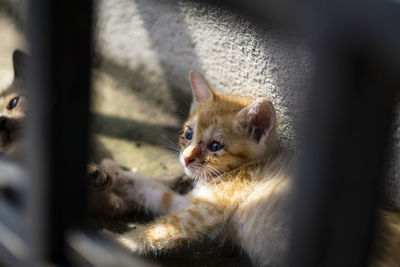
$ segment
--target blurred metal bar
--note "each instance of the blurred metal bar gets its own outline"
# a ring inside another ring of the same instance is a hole
[[[26,169],[20,164],[15,163],[9,160],[1,159],[0,162],[0,198],[6,198],[5,201],[10,201],[14,202],[15,206],[21,209],[25,201],[26,192],[27,184],[27,176]]]
[[[0,216],[1,220],[0,223],[5,226],[2,228],[6,228],[20,236],[23,237],[26,232],[25,226],[26,223],[24,219],[24,215],[22,211],[17,209],[10,203],[5,199],[2,196],[0,199]]]
[[[30,104],[28,128],[29,144],[28,158],[30,177],[29,203],[30,237],[30,266],[41,266],[46,263],[59,264],[67,264],[67,259],[65,255],[65,230],[71,227],[80,225],[84,216],[85,208],[85,182],[87,151],[87,142],[90,77],[90,66],[92,38],[92,0],[83,1],[73,0],[69,1],[31,0],[28,7],[28,32],[31,55],[29,82]]]
[[[24,168],[18,164],[2,159],[0,161],[0,266],[22,266],[26,263],[26,259],[28,248],[26,241],[26,231],[27,221],[25,218],[25,213],[23,207],[23,203],[25,199],[26,179],[26,173]]]
[[[27,262],[25,262],[28,250],[26,240],[24,240],[24,236],[26,236],[26,221],[21,211],[14,206],[8,203],[7,199],[0,197],[0,265],[3,266],[22,266]]]
[[[74,231],[70,231],[68,235],[67,242],[69,247],[68,254],[73,266],[85,266],[108,267],[118,267],[122,266],[143,267],[153,266],[153,265],[138,257],[130,254],[105,238],[97,233],[76,230]]]
[[[305,267],[320,266],[366,266],[375,218],[375,210],[379,196],[378,194],[384,172],[384,166],[396,98],[398,97],[400,86],[400,34],[400,5],[394,2],[376,1],[328,1],[323,4],[314,3],[315,19],[313,29],[313,39],[317,54],[315,82],[310,94],[310,100],[304,129],[302,133],[304,140],[303,153],[300,159],[300,170],[296,182],[294,201],[292,227],[292,237],[289,254],[287,258],[287,266]]]

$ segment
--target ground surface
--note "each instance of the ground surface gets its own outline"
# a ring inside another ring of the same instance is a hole
[[[169,102],[163,103],[159,101],[161,92],[157,92],[157,88],[151,88],[147,85],[141,89],[140,83],[130,83],[129,80],[135,78],[121,75],[112,75],[113,72],[103,70],[108,67],[101,64],[93,72],[93,102],[92,111],[93,115],[92,126],[93,131],[113,154],[116,160],[122,165],[140,173],[150,176],[159,176],[167,174],[180,173],[182,169],[178,161],[176,141],[183,115],[171,111],[178,110],[170,106],[175,104]],[[178,251],[172,252],[167,255],[157,257],[156,262],[162,266],[248,266],[249,264],[245,257],[239,257],[240,253],[227,246],[223,246],[210,242],[204,242]],[[3,39],[0,45],[0,90],[4,88],[11,82],[13,77],[11,57],[14,48],[25,48],[22,36],[12,19],[0,11],[0,31]],[[126,227],[131,228],[133,224],[138,232],[144,228],[144,222],[149,219],[134,215],[116,222],[107,222],[108,227],[118,231]],[[151,97],[157,93],[157,103]]]

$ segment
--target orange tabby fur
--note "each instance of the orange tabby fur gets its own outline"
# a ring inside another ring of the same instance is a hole
[[[288,244],[289,232],[288,222],[290,195],[292,181],[285,165],[285,157],[276,154],[276,117],[274,109],[270,101],[266,99],[253,99],[249,97],[216,94],[199,73],[192,71],[190,77],[193,93],[193,102],[190,116],[184,124],[180,137],[181,152],[180,157],[186,173],[197,181],[193,190],[185,196],[177,194],[165,186],[142,176],[121,170],[115,162],[108,160],[102,162],[103,168],[115,179],[111,189],[122,197],[125,203],[135,203],[157,215],[163,215],[154,222],[148,225],[143,232],[126,233],[118,237],[119,241],[131,251],[144,254],[149,253],[159,253],[186,243],[205,238],[217,238],[230,241],[242,248],[249,256],[253,263],[259,266],[275,266],[280,265]],[[399,259],[394,259],[395,253],[385,253],[392,256],[392,262],[400,263]],[[383,266],[372,258],[371,265]],[[397,220],[396,227],[400,225]]]
[[[244,249],[257,265],[277,264],[287,244],[288,200],[290,185],[288,177],[281,166],[282,159],[273,157],[275,151],[276,119],[274,108],[269,100],[229,95],[219,95],[212,91],[198,72],[192,72],[191,77],[195,96],[190,118],[185,122],[181,136],[180,144],[182,149],[181,158],[192,157],[191,163],[185,167],[186,173],[198,181],[195,187],[188,195],[179,195],[161,184],[135,174],[121,170],[115,162],[104,161],[103,166],[114,178],[113,190],[125,196],[126,203],[136,203],[157,215],[165,215],[147,227],[140,237],[131,238],[129,233],[121,236],[119,240],[133,251],[144,253],[155,253],[178,246],[183,243],[208,237],[213,238],[218,237],[232,241]],[[210,151],[208,145],[216,140],[225,146],[221,151]],[[193,140],[185,140],[185,131],[189,128],[193,129]],[[262,120],[257,116],[261,114]]]

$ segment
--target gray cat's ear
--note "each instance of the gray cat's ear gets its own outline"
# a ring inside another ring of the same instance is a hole
[[[20,50],[14,50],[12,58],[13,59],[14,77],[15,78],[21,78],[25,79],[27,75],[26,74],[27,62],[28,64],[29,59],[29,55],[24,52]]]
[[[189,77],[192,90],[193,99],[191,109],[191,114],[198,104],[206,102],[214,99],[215,93],[208,84],[207,82],[202,75],[198,72],[194,70],[190,69],[189,73]]]
[[[237,116],[237,122],[239,127],[246,132],[246,134],[252,138],[255,142],[260,143],[261,138],[265,140],[276,126],[276,115],[275,110],[270,100],[264,98],[260,98],[255,101],[251,104],[240,111]]]

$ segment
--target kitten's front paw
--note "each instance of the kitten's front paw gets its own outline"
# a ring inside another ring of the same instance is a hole
[[[112,179],[100,166],[96,164],[90,163],[89,165],[88,163],[88,168],[87,172],[88,172],[89,185],[96,190],[100,191],[104,191],[110,187],[112,183]]]

